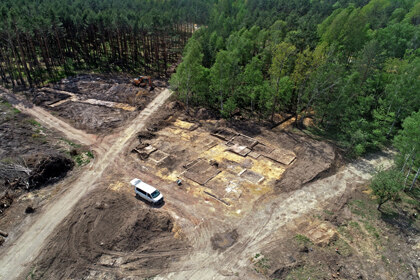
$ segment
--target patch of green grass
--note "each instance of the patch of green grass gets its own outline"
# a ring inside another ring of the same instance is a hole
[[[5,107],[6,108],[12,108],[12,105],[10,103],[3,99],[0,99],[0,105]]]
[[[355,199],[351,201],[350,204],[354,205],[360,208],[365,208],[365,204],[366,205],[364,201],[359,199]]]
[[[349,244],[344,240],[340,238],[336,240],[331,246],[334,250],[337,248],[341,256],[347,257],[351,256],[353,251]]]
[[[255,271],[262,274],[266,274],[271,267],[269,259],[265,257],[261,257],[255,264]],[[259,254],[258,258],[260,256]]]
[[[341,225],[337,227],[337,231],[341,234],[343,235],[347,235],[348,231],[348,225]]]
[[[351,221],[347,224],[349,224],[349,226],[360,231],[361,231],[361,228],[360,224],[356,221]]]
[[[56,67],[55,72],[55,76],[50,78],[46,80],[46,83],[54,83],[58,82],[67,76],[66,75],[66,74],[63,67]]]
[[[360,224],[356,221],[349,221],[347,225],[342,225],[337,228],[338,232],[343,236],[352,242],[354,241],[355,235],[362,233],[362,230]]]
[[[83,152],[74,156],[72,156],[72,158],[75,162],[77,166],[83,166],[89,164],[91,159],[95,158],[94,157],[93,153],[90,151],[86,151],[88,152]]]
[[[94,154],[90,151],[89,150],[86,154],[89,158],[93,159],[94,158]]]
[[[79,144],[77,144],[67,139],[63,138],[61,138],[61,140],[69,145],[74,148],[79,148],[82,146]]]
[[[269,259],[264,257],[260,259],[257,263],[258,266],[264,269],[269,269],[271,267],[269,263]]]
[[[365,229],[366,229],[366,231],[378,240],[380,239],[380,235],[375,227],[371,225],[368,221],[362,221]]]
[[[316,214],[312,215],[312,217],[317,219],[322,220],[323,219],[321,215],[319,214]]]
[[[34,272],[35,271],[35,267],[34,266],[25,278],[25,280],[35,279],[36,276]]]
[[[13,159],[9,157],[5,157],[5,158],[0,159],[0,163],[1,162],[5,164],[11,164],[15,161]]]
[[[285,279],[288,280],[293,280],[300,279],[304,280],[311,279],[311,280],[318,279],[329,279],[328,274],[325,270],[324,264],[319,264],[321,265],[315,266],[306,265],[294,269],[289,273]]]
[[[0,99],[0,110],[4,111],[12,116],[14,116],[20,113],[21,113],[21,111],[15,108],[8,102],[6,100]]]
[[[368,201],[360,200],[354,200],[349,203],[349,207],[352,213],[357,215],[364,219],[375,220],[377,219],[378,215],[378,211],[377,211],[375,202],[372,200],[373,201],[366,200]]]
[[[366,214],[365,211],[364,211],[361,209],[357,207],[351,206],[353,207],[350,207],[351,212],[354,214],[359,216],[363,218],[366,218]]]
[[[412,199],[408,198],[404,198],[401,200],[405,203],[410,204],[408,205],[418,206],[420,205],[420,201],[419,201]]]
[[[33,119],[29,119],[27,120],[32,126],[36,127],[41,128],[42,126],[40,123]]]
[[[307,244],[311,244],[312,243],[310,239],[306,236],[305,235],[297,234],[294,238],[296,241],[305,245]]]
[[[407,206],[408,207],[420,208],[420,201],[419,197],[417,197],[415,192],[414,190],[418,188],[412,188],[414,189],[410,192],[402,192],[400,195],[401,200],[402,204]]]
[[[328,215],[334,215],[334,212],[330,211],[331,210],[324,209],[323,212]]]
[[[90,161],[89,160],[84,158],[83,155],[84,154],[80,154],[75,156],[74,155],[73,160],[76,162],[77,166],[82,166],[88,164]]]
[[[385,205],[382,207],[381,216],[384,218],[389,220],[396,219],[399,217],[399,213],[393,208],[392,208],[390,204],[389,205]]]

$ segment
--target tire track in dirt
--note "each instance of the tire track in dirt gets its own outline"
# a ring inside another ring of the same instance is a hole
[[[365,183],[370,180],[375,167],[382,166],[386,168],[392,165],[392,151],[386,154],[359,160],[350,164],[334,175],[311,183],[300,189],[287,194],[282,194],[263,208],[254,209],[237,224],[230,227],[237,228],[240,235],[236,243],[231,247],[222,252],[216,251],[201,245],[198,252],[194,252],[184,261],[190,265],[184,265],[182,270],[164,275],[156,279],[233,279],[257,279],[262,278],[254,273],[250,273],[250,258],[275,239],[276,234],[283,226],[304,215],[322,208],[325,203],[333,198],[341,196],[358,184]],[[210,244],[207,230],[203,238]],[[205,240],[195,241],[200,244]]]
[[[99,180],[106,168],[116,161],[128,148],[126,144],[136,136],[137,132],[144,128],[149,118],[170,96],[172,92],[168,88],[159,94],[136,118],[132,120],[128,127],[113,137],[118,137],[113,143],[111,147],[102,154],[98,154],[94,164],[91,169],[81,174],[78,180],[73,182],[66,192],[60,197],[47,206],[37,220],[18,238],[7,248],[2,251],[0,262],[0,279],[15,279],[28,268],[30,264],[40,252],[51,234],[55,229],[66,217],[81,198],[100,184],[95,185],[95,182]],[[86,141],[85,137],[81,137],[81,141]],[[63,130],[59,128],[61,124],[61,122],[57,130]]]
[[[8,90],[0,86],[0,96],[8,101],[17,109],[23,113],[31,116],[41,123],[43,125],[48,128],[58,131],[64,135],[67,139],[78,142],[84,145],[91,146],[97,142],[97,136],[93,134],[89,134],[81,130],[75,128],[64,121],[56,117],[47,111],[40,107],[29,103],[13,94]]]
[[[93,134],[89,134],[81,130],[75,128],[67,123],[56,117],[42,108],[37,106],[33,106],[32,108],[26,107],[22,104],[19,104],[14,107],[27,115],[30,115],[40,122],[40,123],[48,128],[58,131],[65,135],[67,139],[78,142],[84,145],[90,146],[96,143],[97,139],[97,136]]]

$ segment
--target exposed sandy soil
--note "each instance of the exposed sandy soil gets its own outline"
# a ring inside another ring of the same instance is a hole
[[[34,104],[42,107],[70,123],[75,128],[84,130],[90,133],[108,133],[113,129],[120,127],[128,120],[137,115],[137,112],[132,110],[141,110],[166,86],[166,82],[162,80],[153,80],[154,89],[150,91],[146,89],[132,85],[131,78],[123,76],[101,75],[80,75],[61,80],[61,81],[43,88],[35,89],[25,93],[31,100]]]
[[[158,185],[165,194],[167,202],[161,209],[177,218],[179,230],[178,236],[185,236],[180,246],[181,250],[163,249],[158,252],[160,256],[174,256],[174,259],[162,259],[157,266],[143,266],[139,258],[134,260],[139,262],[136,269],[131,268],[131,275],[151,276],[164,273],[167,269],[172,273],[181,269],[191,261],[180,261],[179,257],[185,255],[186,243],[194,248],[194,255],[200,254],[195,261],[187,266],[193,268],[201,264],[202,253],[213,255],[235,247],[239,240],[250,237],[243,230],[250,225],[241,223],[243,218],[253,216],[251,205],[247,201],[254,201],[270,189],[265,189],[261,192],[250,192],[244,188],[245,195],[229,207],[205,193],[200,194],[196,193],[196,187],[185,180],[180,190],[173,192],[174,182],[166,175],[176,171],[191,160],[192,153],[185,150],[185,138],[171,138],[172,146],[164,145],[169,141],[161,136],[161,131],[168,138],[168,131],[175,128],[181,131],[195,124],[185,121],[181,121],[177,118],[188,119],[188,117],[178,113],[174,114],[170,113],[174,104],[169,104],[148,126],[145,132],[140,133],[138,140],[133,139],[133,145],[126,146],[124,151],[140,142],[149,142],[171,156],[155,166],[139,162],[136,157],[120,158],[116,161],[111,173],[112,178],[122,178],[107,188],[114,190],[124,189],[123,194],[111,192],[103,195],[113,201],[119,201],[127,205],[114,204],[109,209],[115,212],[115,217],[126,217],[120,221],[133,227],[131,215],[124,214],[129,211],[136,213],[143,205],[126,203],[125,201],[132,201],[133,196],[129,190],[125,190],[128,182],[134,174],[140,174],[141,178],[154,185]],[[91,236],[97,236],[100,228],[91,228],[91,225],[99,225],[100,221],[92,220],[100,211],[91,205],[96,201],[102,209],[100,194],[94,194],[87,202],[83,202],[66,220],[46,247],[32,267],[27,273],[31,272],[36,277],[58,278],[79,277],[119,277],[130,275],[127,269],[132,260],[122,261],[121,255],[116,253],[116,247],[108,248],[109,255],[104,254],[102,247],[111,244],[117,245],[124,237],[137,238],[129,233],[117,232],[96,251],[95,242],[87,242],[83,240],[92,240]],[[211,121],[197,125],[204,126],[192,140],[201,143],[215,126]],[[271,142],[276,135],[264,129],[257,138],[261,141]],[[288,148],[295,146],[293,138],[284,134],[281,147]],[[162,170],[153,175],[143,168],[154,168]],[[164,241],[171,248],[175,234],[171,233],[172,237]],[[272,173],[273,179],[268,182],[274,188],[276,179],[281,178]],[[252,161],[245,161],[240,165],[252,169]],[[220,161],[219,169],[234,163]],[[261,226],[267,222],[263,219],[252,226]],[[142,229],[142,235],[149,236],[147,229]],[[232,213],[244,213],[236,217],[231,217]],[[136,252],[126,253],[126,257],[132,256]],[[150,159],[160,161],[160,157],[153,158],[153,153]],[[324,170],[324,166],[320,165],[319,173]],[[103,180],[102,184],[106,187],[109,183]],[[75,256],[80,255],[81,260],[77,258],[75,263]],[[80,236],[79,240],[75,237],[77,232]],[[212,267],[217,264],[213,258]],[[210,191],[217,193],[213,186]],[[125,246],[126,251],[132,250]],[[74,261],[69,265],[69,259]],[[224,124],[216,123],[219,127]],[[92,255],[86,254],[88,250]],[[112,224],[112,218],[108,220]],[[153,258],[153,254],[147,256]],[[178,276],[183,278],[182,273]]]
[[[35,279],[79,279],[90,276],[97,279],[109,274],[108,271],[113,271],[115,276],[119,278],[126,276],[149,276],[164,270],[173,262],[177,261],[179,257],[189,252],[186,242],[180,238],[174,238],[174,225],[173,220],[168,213],[159,209],[153,208],[131,196],[127,196],[126,193],[118,193],[111,191],[98,190],[90,194],[62,224],[57,234],[51,239],[42,255],[45,256],[33,272]]]
[[[121,126],[129,119],[136,115],[132,112],[126,112],[120,109],[114,108],[109,108],[101,106],[97,106],[75,102],[70,103],[66,103],[51,109],[54,112],[60,117],[67,120],[75,128],[84,130],[90,133],[95,133],[109,131],[110,129],[114,129]]]
[[[62,191],[34,217],[33,223],[25,225],[0,248],[0,274],[4,277],[18,275],[22,278],[29,276],[40,279],[142,279],[149,276],[155,279],[282,279],[340,279],[354,279],[361,276],[365,279],[392,279],[395,275],[415,280],[417,262],[411,262],[405,272],[398,273],[405,267],[378,262],[383,258],[397,263],[397,258],[389,258],[400,240],[407,243],[398,256],[401,260],[414,259],[419,249],[416,228],[408,239],[400,239],[399,234],[386,230],[379,231],[388,235],[376,244],[376,231],[384,225],[366,217],[360,208],[371,209],[356,202],[356,207],[348,200],[360,186],[365,186],[377,165],[390,166],[392,153],[378,154],[340,166],[341,159],[332,146],[290,131],[274,130],[247,122],[231,122],[214,119],[209,112],[198,110],[199,118],[183,114],[183,106],[178,102],[171,102],[158,110],[169,96],[170,92],[162,92],[149,106],[123,128],[116,128],[110,136],[98,137],[82,133],[76,135],[83,141],[92,141],[92,148],[97,155],[86,171],[65,179],[61,185]],[[128,183],[133,177],[137,177],[159,189],[165,195],[165,204],[159,208],[153,208],[134,198],[134,193]],[[295,155],[291,162],[270,157],[271,149],[276,150],[275,155]],[[351,221],[357,221],[362,231],[346,233],[353,230]],[[52,123],[47,113],[42,116],[46,123]],[[411,247],[414,253],[403,256]],[[256,141],[263,146],[254,149]],[[176,183],[177,179],[183,180],[181,186]]]
[[[377,212],[375,200],[367,194],[365,185],[360,185],[351,192],[347,193],[339,199],[334,199],[321,211],[309,215],[303,216],[292,223],[287,224],[277,240],[262,248],[258,257],[254,256],[253,264],[260,274],[272,279],[336,279],[418,279],[418,269],[420,262],[418,256],[419,250],[418,246],[419,242],[420,223],[412,216],[413,208],[409,213],[397,212],[396,208],[390,207],[383,213]]]
[[[95,160],[89,165],[87,169],[68,180],[64,180],[61,185],[62,191],[42,209],[39,212],[35,221],[31,224],[23,225],[15,230],[2,246],[0,254],[1,255],[0,276],[4,278],[10,279],[31,268],[23,266],[24,264],[33,261],[43,247],[47,239],[56,228],[71,212],[80,199],[91,190],[101,185],[98,181],[102,176],[108,167],[120,159],[122,154],[126,152],[128,142],[134,138],[137,131],[141,131],[144,127],[149,118],[165,101],[172,93],[167,89],[151,102],[147,108],[136,117],[123,131],[119,131],[105,139],[99,138],[100,142],[93,145],[92,147],[96,155]],[[82,139],[89,139],[88,135],[83,135]],[[48,116],[45,121],[48,123],[50,118]]]

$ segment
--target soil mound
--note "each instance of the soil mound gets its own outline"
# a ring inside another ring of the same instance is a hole
[[[239,236],[236,230],[231,230],[233,231],[229,231],[222,233],[217,233],[211,238],[212,246],[214,250],[218,249],[223,250],[232,246],[237,240]]]
[[[28,180],[30,188],[38,188],[44,185],[55,182],[66,176],[67,172],[71,170],[74,166],[73,161],[61,155],[54,156],[48,157],[42,160],[31,173]]]
[[[118,279],[128,276],[148,277],[164,271],[169,265],[188,252],[188,246],[184,240],[175,238],[173,230],[174,226],[171,216],[160,209],[152,208],[146,204],[125,193],[106,192],[102,190],[91,193],[88,200],[75,210],[41,254],[37,264],[35,274],[37,279],[80,279],[92,273],[110,273]]]
[[[288,168],[279,181],[277,181],[276,185],[281,192],[289,192],[300,188],[305,184],[327,176],[335,172],[339,165],[339,158],[333,146],[323,142],[308,141],[300,143],[295,150],[297,155],[296,159],[289,169]]]

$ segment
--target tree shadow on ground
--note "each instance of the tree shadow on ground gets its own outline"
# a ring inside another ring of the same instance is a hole
[[[401,231],[404,235],[409,236],[413,236],[411,235],[417,236],[420,234],[420,230],[416,222],[417,217],[412,213],[405,211],[396,205],[392,209],[388,207],[380,212],[380,217],[383,221],[397,229]]]

